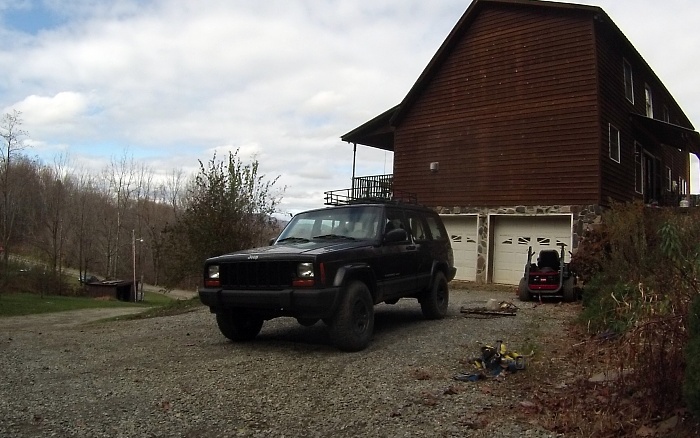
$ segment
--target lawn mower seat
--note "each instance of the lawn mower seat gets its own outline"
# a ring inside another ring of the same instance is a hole
[[[560,266],[560,260],[559,253],[555,250],[542,250],[539,254],[537,262],[538,267],[540,271],[553,270],[559,270]]]

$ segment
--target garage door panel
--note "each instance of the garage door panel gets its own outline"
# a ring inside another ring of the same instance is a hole
[[[517,284],[522,277],[527,259],[527,251],[530,246],[535,254],[532,261],[536,261],[536,256],[540,250],[551,249],[560,250],[559,243],[564,243],[568,249],[571,244],[571,216],[553,216],[551,217],[497,217],[494,222],[493,237],[492,279],[493,283]],[[565,256],[568,262],[568,251]]]
[[[477,218],[473,216],[443,216],[442,218],[451,240],[455,263],[457,270],[456,279],[474,281],[476,277],[477,245]]]

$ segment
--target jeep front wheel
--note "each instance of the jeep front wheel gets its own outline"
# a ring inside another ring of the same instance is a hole
[[[241,342],[249,341],[255,338],[261,330],[263,323],[263,318],[248,315],[242,312],[230,312],[228,313],[217,313],[216,318],[218,327],[223,335],[232,341]]]
[[[421,308],[423,314],[426,319],[440,319],[446,316],[449,302],[449,285],[443,272],[439,271],[434,276],[430,289],[425,292],[424,293],[420,300]]]
[[[369,290],[364,283],[356,281],[349,284],[344,290],[338,310],[330,322],[330,333],[333,343],[340,349],[346,351],[358,351],[364,349],[368,345],[373,333],[374,321],[374,305]]]

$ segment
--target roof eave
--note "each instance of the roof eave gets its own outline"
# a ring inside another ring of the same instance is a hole
[[[655,119],[636,113],[631,113],[630,116],[635,125],[640,129],[660,143],[692,153],[700,158],[700,134],[692,129]]]
[[[393,151],[393,138],[394,130],[390,122],[393,117],[400,107],[397,105],[361,125],[349,132],[341,136],[341,140],[346,142],[365,145],[389,151]]]

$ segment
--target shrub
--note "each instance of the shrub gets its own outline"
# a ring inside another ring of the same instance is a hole
[[[79,291],[75,286],[77,282],[71,282],[69,278],[65,275],[58,275],[53,273],[44,266],[40,264],[29,263],[19,260],[11,260],[9,264],[5,280],[6,286],[3,292],[16,292],[29,293],[43,295],[76,295]]]
[[[623,281],[607,282],[604,276],[598,274],[587,283],[583,293],[582,301],[584,308],[580,317],[586,324],[589,331],[594,333],[609,332],[620,334],[632,328],[636,322],[641,304],[639,298],[639,291],[632,285]]]
[[[685,352],[686,364],[683,392],[684,398],[688,407],[694,415],[700,417],[700,317],[700,296],[696,296],[693,302],[689,316],[689,340]]]
[[[610,346],[618,360],[617,368],[632,371],[631,378],[624,380],[624,394],[637,394],[640,411],[649,417],[673,410],[684,397],[700,409],[700,369],[685,358],[700,357],[700,340],[688,342],[688,317],[691,300],[698,295],[698,280],[700,273],[700,212],[681,213],[677,210],[645,208],[640,204],[617,205],[604,214],[602,225],[585,236],[576,257],[577,272],[587,275],[583,298],[584,309],[580,318],[590,332],[610,334],[616,339]]]

